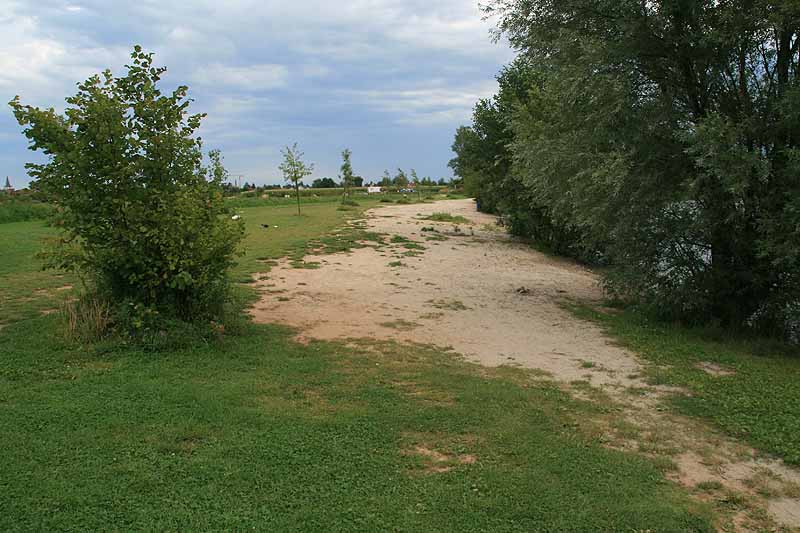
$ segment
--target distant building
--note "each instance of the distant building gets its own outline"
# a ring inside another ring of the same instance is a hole
[[[374,194],[381,193],[383,189],[379,186],[369,186],[367,189],[368,194]]]
[[[8,194],[12,194],[16,191],[15,190],[11,184],[10,181],[9,177],[6,177],[5,184],[2,190],[4,192]]]

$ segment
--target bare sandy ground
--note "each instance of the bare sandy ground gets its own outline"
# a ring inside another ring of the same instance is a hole
[[[570,302],[599,304],[603,294],[593,272],[567,261],[551,258],[509,238],[492,216],[479,213],[471,200],[451,200],[428,204],[394,205],[367,212],[366,229],[394,238],[395,244],[358,249],[346,254],[311,256],[306,260],[320,263],[319,269],[297,269],[284,262],[258,281],[263,297],[251,311],[256,321],[289,325],[298,328],[300,340],[317,339],[327,340],[363,338],[430,344],[453,349],[467,359],[487,366],[514,365],[545,372],[567,386],[576,381],[587,381],[607,393],[620,408],[617,416],[636,426],[640,436],[633,442],[616,434],[614,419],[607,422],[608,446],[641,451],[643,447],[677,448],[673,458],[678,468],[671,478],[690,488],[713,481],[726,489],[749,495],[753,509],[768,509],[776,527],[800,527],[800,499],[784,497],[764,499],[757,492],[766,482],[773,493],[800,493],[800,475],[777,461],[761,457],[755,451],[732,441],[691,420],[671,415],[658,407],[660,395],[668,391],[647,385],[640,376],[643,364],[630,352],[614,344],[596,325],[579,320],[563,308]],[[469,224],[424,221],[424,217],[443,212],[470,220]],[[737,530],[750,530],[752,510],[737,514],[734,525]],[[409,256],[405,239],[425,247],[419,255]]]
[[[628,376],[640,369],[635,357],[612,344],[597,327],[576,320],[560,306],[568,298],[592,302],[602,297],[596,277],[590,271],[565,261],[553,259],[509,239],[493,217],[476,212],[474,201],[455,200],[426,204],[395,206],[370,211],[367,229],[393,236],[398,235],[417,242],[428,248],[419,257],[402,257],[403,244],[395,244],[393,250],[358,249],[347,255],[313,256],[308,261],[322,262],[323,268],[315,270],[297,269],[284,265],[272,271],[262,286],[270,285],[275,297],[265,297],[254,312],[256,320],[285,323],[299,328],[305,337],[320,339],[373,338],[415,342],[450,347],[473,361],[492,366],[511,364],[548,371],[564,381],[590,379],[596,384],[629,386],[637,383]],[[445,212],[472,220],[474,225],[458,225],[419,220],[436,212]],[[424,240],[433,233],[420,230],[433,227],[449,239],[441,242]],[[587,371],[589,361],[606,372]],[[399,260],[405,266],[389,266]]]

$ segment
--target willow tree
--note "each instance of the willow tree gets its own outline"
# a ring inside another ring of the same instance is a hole
[[[610,0],[493,0],[483,8],[497,23],[498,34],[507,37],[534,74],[520,93],[502,88],[497,97],[478,105],[472,128],[458,132],[459,170],[483,193],[496,199],[498,211],[526,211],[523,203],[506,204],[517,187],[531,214],[542,210],[553,225],[568,229],[583,249],[591,248],[612,265],[608,285],[618,294],[649,303],[676,318],[778,328],[797,320],[800,298],[800,114],[800,3],[787,1],[761,0],[727,2]],[[500,130],[481,131],[495,120]]]

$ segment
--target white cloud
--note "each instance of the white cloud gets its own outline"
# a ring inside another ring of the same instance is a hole
[[[66,95],[75,93],[75,84],[108,67],[120,74],[134,43],[156,52],[156,64],[169,66],[164,88],[187,82],[196,101],[191,112],[209,112],[201,132],[208,146],[223,148],[231,169],[256,168],[256,161],[269,156],[267,147],[296,140],[318,154],[319,168],[338,168],[339,144],[363,148],[365,159],[372,159],[364,173],[379,174],[387,159],[400,163],[420,157],[421,148],[446,153],[454,125],[467,121],[476,100],[495,92],[494,73],[513,56],[508,48],[489,41],[490,24],[482,20],[475,0],[350,0],[341,3],[328,0],[194,0],[190,2],[81,0],[0,0],[0,104],[19,93],[26,104],[58,107]],[[17,145],[0,146],[0,158],[16,149],[16,165],[0,164],[0,174],[22,175],[22,163],[29,158],[21,136]],[[449,154],[445,153],[425,173],[444,174]],[[0,135],[20,136],[8,114]],[[392,134],[392,143],[375,142]],[[421,172],[426,163],[418,161],[414,165]]]
[[[289,72],[287,66],[275,64],[259,64],[247,66],[230,66],[217,63],[197,68],[192,78],[195,82],[206,85],[223,86],[256,91],[279,88],[287,85]]]
[[[380,111],[397,115],[397,123],[419,125],[452,124],[467,121],[475,104],[479,99],[488,97],[496,92],[497,86],[496,81],[487,81],[482,83],[461,87],[451,87],[446,85],[434,86],[424,86],[407,89],[372,90],[351,92],[351,96],[363,100]]]

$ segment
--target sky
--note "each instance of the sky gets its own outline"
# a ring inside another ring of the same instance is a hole
[[[191,111],[208,113],[200,132],[206,149],[221,149],[230,174],[260,184],[281,182],[278,168],[281,147],[297,142],[315,168],[314,177],[337,177],[343,148],[352,149],[355,174],[378,180],[385,169],[416,169],[419,176],[450,177],[451,144],[457,126],[469,123],[472,107],[479,98],[491,96],[496,90],[495,75],[513,56],[507,44],[491,42],[492,21],[482,20],[477,0],[281,0],[28,0],[0,0],[0,99],[4,104],[19,94],[24,104],[63,110],[65,97],[75,93],[75,84],[107,68],[122,75],[134,43],[156,54],[155,63],[169,68],[162,85],[164,92],[184,83],[190,87]],[[27,183],[24,162],[42,160],[30,150],[8,106],[0,109],[0,177],[9,176],[17,188]]]

